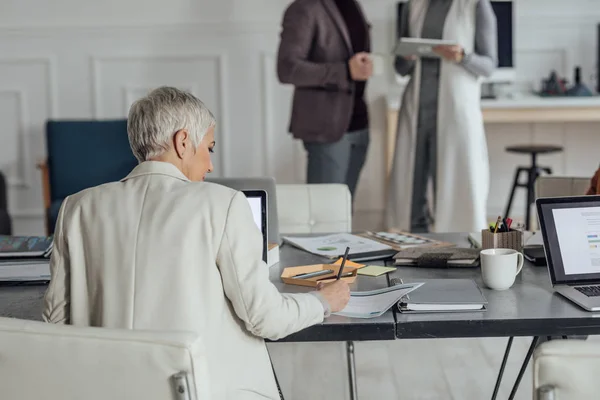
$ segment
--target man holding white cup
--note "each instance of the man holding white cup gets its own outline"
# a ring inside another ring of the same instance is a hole
[[[308,156],[307,183],[342,183],[347,185],[353,196],[364,164],[369,144],[369,118],[365,95],[367,81],[373,74],[373,58],[370,54],[370,27],[357,0],[294,0],[284,13],[277,65],[278,78],[281,82],[294,85],[295,89],[289,130],[295,138],[302,140]]]

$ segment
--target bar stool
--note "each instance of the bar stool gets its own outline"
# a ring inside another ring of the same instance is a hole
[[[544,172],[548,174],[552,174],[551,168],[537,165],[537,156],[543,154],[550,154],[564,151],[563,147],[550,145],[517,145],[506,147],[505,150],[510,153],[523,154],[529,154],[531,157],[531,163],[529,167],[518,166],[515,172],[513,184],[508,202],[504,215],[505,218],[509,218],[510,212],[516,189],[521,188],[527,189],[527,197],[525,214],[526,218],[525,223],[526,230],[530,229],[530,211],[531,205],[535,200],[534,187],[536,179]],[[525,182],[520,182],[520,177],[522,172],[526,173],[527,177]]]

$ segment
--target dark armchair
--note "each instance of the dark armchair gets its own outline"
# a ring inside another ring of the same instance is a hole
[[[12,224],[11,219],[8,212],[8,205],[7,196],[8,198],[7,190],[7,186],[6,181],[4,175],[0,171],[0,235],[12,235]]]
[[[122,179],[138,164],[130,148],[127,135],[127,120],[80,121],[48,121],[46,127],[47,160],[39,165],[42,174],[47,233],[53,234],[60,207],[66,197],[87,188]]]

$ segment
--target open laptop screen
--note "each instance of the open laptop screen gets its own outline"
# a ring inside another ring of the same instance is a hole
[[[267,193],[263,190],[243,190],[242,192],[244,193],[249,203],[252,212],[253,218],[258,228],[261,232],[263,237],[263,250],[262,248],[263,261],[267,262],[268,241],[267,238]]]
[[[543,234],[545,251],[552,280],[554,284],[580,284],[600,281],[600,196],[585,196],[583,197],[549,198],[537,200],[538,213]]]

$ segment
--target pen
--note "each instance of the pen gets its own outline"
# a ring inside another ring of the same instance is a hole
[[[347,246],[345,253],[340,267],[338,273],[336,280],[338,280],[341,278],[344,267],[345,264],[349,253],[350,248],[348,247]]]
[[[494,228],[494,232],[493,232],[494,234],[497,233],[499,225],[502,221],[502,217],[500,215],[497,220]]]
[[[297,275],[293,276],[294,279],[305,279],[333,273],[334,271],[330,269],[326,270],[322,270],[308,273],[304,273]]]
[[[317,279],[316,281],[322,281],[331,279],[335,279],[337,277],[333,276],[328,276],[330,277],[325,277]],[[345,277],[349,277],[353,275],[353,272],[350,272],[342,274],[341,278]]]

